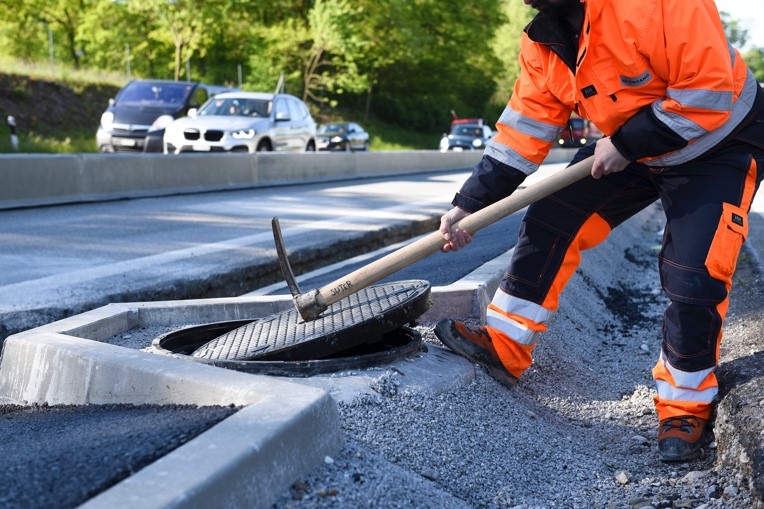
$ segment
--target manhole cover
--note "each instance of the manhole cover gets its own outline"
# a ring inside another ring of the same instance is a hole
[[[219,336],[190,354],[195,357],[218,360],[270,360],[289,361],[322,359],[357,345],[376,343],[387,333],[415,320],[430,307],[430,283],[422,280],[408,280],[367,287],[329,306],[318,319],[305,322],[296,309],[287,310],[249,323]]]
[[[379,341],[369,344],[357,345],[322,359],[298,361],[247,361],[215,360],[189,356],[192,352],[212,339],[251,322],[249,319],[235,321],[219,322],[184,328],[161,335],[153,341],[152,348],[157,352],[196,362],[239,371],[268,375],[305,377],[320,374],[355,369],[362,369],[390,363],[427,350],[418,331],[405,326],[387,333]]]

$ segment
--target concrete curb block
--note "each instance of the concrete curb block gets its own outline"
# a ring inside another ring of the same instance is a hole
[[[336,403],[325,391],[277,378],[247,374],[101,343],[96,340],[118,330],[127,330],[139,324],[166,319],[162,306],[153,303],[143,306],[113,305],[7,338],[0,361],[0,393],[5,401],[25,403],[72,404],[180,404],[245,406],[242,410],[88,502],[83,507],[129,508],[138,505],[148,508],[265,507],[295,480],[341,446],[342,440]],[[89,334],[92,339],[71,336],[72,331]],[[224,309],[235,308],[234,316],[242,307],[222,303]]]

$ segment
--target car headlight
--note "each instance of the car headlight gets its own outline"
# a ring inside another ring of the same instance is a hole
[[[338,136],[335,136],[331,138],[331,142],[334,143],[339,143],[343,141],[342,137]]]
[[[155,120],[149,128],[149,132],[165,129],[169,124],[173,122],[174,118],[169,115],[161,115]]]
[[[482,146],[482,140],[477,138],[472,141],[472,145],[477,148]]]
[[[443,137],[440,141],[440,149],[443,150],[447,150],[449,146],[449,141],[447,137]]]
[[[113,124],[114,116],[113,112],[107,111],[103,113],[101,117],[100,122],[103,128],[107,130],[110,130]]]
[[[256,134],[256,130],[249,128],[251,129],[243,129],[231,132],[234,139],[253,139]]]

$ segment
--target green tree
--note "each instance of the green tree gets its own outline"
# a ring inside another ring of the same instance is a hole
[[[451,110],[455,110],[462,116],[481,116],[495,89],[494,78],[500,70],[500,63],[489,44],[502,20],[500,0],[478,0],[461,5],[459,9],[454,9],[453,5],[435,0],[388,0],[388,5],[394,4],[400,25],[392,25],[386,16],[373,21],[375,29],[385,34],[385,38],[391,41],[388,46],[401,45],[391,49],[393,58],[383,58],[384,65],[377,68],[375,74],[376,112],[383,119],[423,130],[442,130],[448,123]]]
[[[210,31],[209,27],[225,22],[220,15],[225,8],[224,0],[142,0],[128,2],[128,8],[138,19],[153,20],[153,28],[149,34],[150,38],[160,42],[171,42],[173,49],[173,76],[175,80],[179,80],[185,64],[193,55],[204,56],[205,48]],[[191,79],[190,75],[185,79]]]
[[[360,9],[356,7],[348,0],[317,0],[308,15],[308,36],[311,41],[303,69],[303,81],[304,85],[303,100],[312,100],[316,102],[323,102],[328,100],[323,96],[324,92],[342,94],[346,91],[357,94],[367,88],[367,78],[360,72],[356,62],[359,51],[365,44],[358,36],[357,25],[362,21],[358,16]]]
[[[724,11],[720,11],[720,15],[725,32],[730,43],[734,46],[740,48],[744,47],[748,39],[748,31],[742,27],[739,20],[732,18],[730,14]]]
[[[753,48],[743,53],[743,57],[747,64],[753,72],[756,78],[760,83],[764,83],[764,48]]]
[[[519,57],[521,36],[524,28],[532,19],[534,12],[521,0],[508,0],[502,4],[502,11],[506,20],[498,30],[492,44],[493,50],[501,62],[502,70],[496,79],[497,85],[492,101],[500,111],[505,107],[512,93],[514,84],[518,77],[520,70]]]
[[[0,6],[7,15],[12,13],[9,19],[17,37],[35,32],[31,40],[44,48],[48,40],[41,41],[39,35],[39,25],[44,25],[45,31],[49,28],[63,39],[64,56],[76,69],[80,68],[83,53],[79,43],[82,18],[93,5],[93,0],[0,0]],[[30,53],[31,47],[23,43],[14,44],[16,51],[21,50],[22,53]],[[33,53],[40,53],[39,49]]]

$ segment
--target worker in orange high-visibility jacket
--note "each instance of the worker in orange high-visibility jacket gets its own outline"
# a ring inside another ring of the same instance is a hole
[[[613,228],[659,199],[667,219],[658,261],[662,285],[670,303],[664,314],[662,350],[653,372],[657,387],[655,403],[659,420],[658,443],[663,461],[682,461],[699,456],[718,390],[715,373],[732,278],[739,252],[748,232],[748,212],[764,172],[764,93],[738,52],[727,40],[714,0],[524,0],[539,12],[521,34],[520,73],[511,98],[496,125],[498,132],[452,202],[455,207],[440,219],[445,252],[459,249],[471,241],[470,234],[451,225],[465,216],[511,194],[543,161],[573,112],[597,125],[605,136],[579,150],[573,163],[593,155],[592,175],[528,207],[510,265],[488,309],[485,327],[473,328],[446,318],[434,328],[444,345],[482,365],[499,381],[511,386],[532,364],[531,352],[557,307],[560,295],[579,263],[581,251],[601,243]]]

